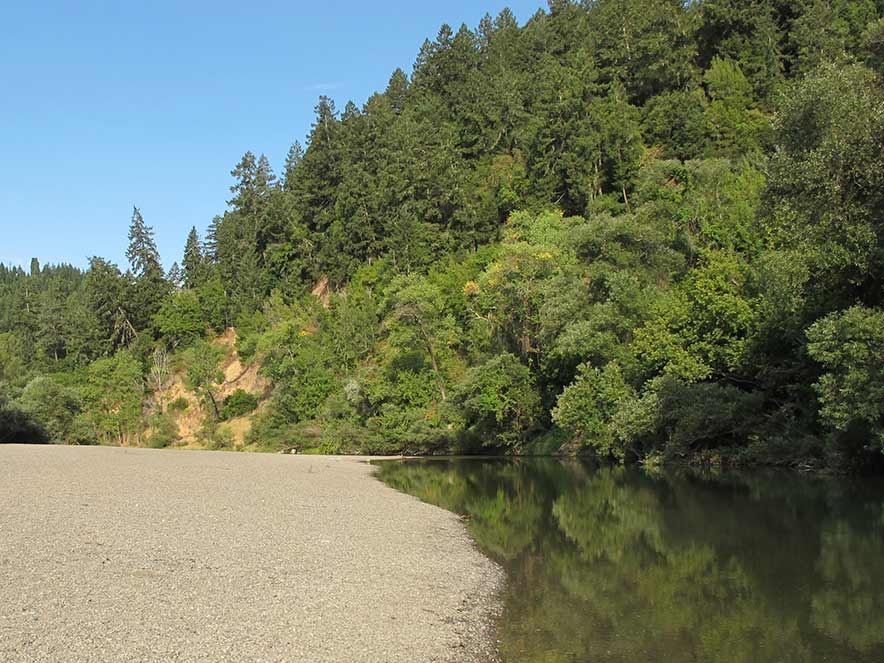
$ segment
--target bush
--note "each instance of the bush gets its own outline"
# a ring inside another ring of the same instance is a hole
[[[807,349],[810,356],[822,366],[824,372],[814,386],[820,402],[820,416],[825,425],[838,437],[862,439],[869,449],[884,451],[884,311],[855,306],[844,311],[832,314],[814,323],[807,331]]]
[[[247,443],[263,449],[275,451],[294,448],[299,450],[319,447],[321,442],[322,430],[315,422],[292,423],[284,421],[269,408],[253,418],[251,428],[246,439]]]
[[[383,453],[383,443],[365,427],[347,422],[335,422],[335,424],[324,427],[319,448],[325,454],[366,454]]]
[[[452,404],[463,423],[467,433],[480,436],[486,446],[500,445],[511,446],[525,441],[528,433],[534,429],[541,412],[541,402],[529,370],[512,354],[504,353],[480,365],[470,369],[452,395]]]
[[[224,421],[245,415],[255,410],[258,405],[258,397],[242,389],[237,389],[229,396],[224,401],[220,411],[220,420]]]
[[[557,401],[557,405],[553,411],[553,418],[556,424],[578,437],[604,455],[609,455],[623,461],[625,449],[618,439],[613,435],[610,420],[621,401],[633,395],[631,388],[626,384],[619,366],[615,363],[609,363],[602,369],[598,369],[588,364],[583,364],[578,367],[578,375],[574,382],[563,390]]]
[[[197,434],[197,439],[200,444],[206,448],[213,450],[228,449],[234,447],[234,439],[233,432],[227,428],[220,426],[217,421],[209,418]]]
[[[730,385],[710,383],[687,384],[673,378],[661,378],[656,391],[659,401],[659,422],[661,433],[666,436],[669,451],[684,452],[746,444],[752,431],[757,428],[765,399],[761,392],[747,392]]]
[[[55,443],[75,443],[74,422],[80,410],[79,400],[73,390],[60,384],[50,377],[36,377],[28,383],[16,403],[23,413],[28,416],[42,428],[49,440]]]
[[[170,412],[183,412],[189,409],[190,404],[187,398],[181,396],[172,401],[168,406],[167,409]]]
[[[179,433],[177,425],[169,415],[157,415],[150,420],[149,424],[152,432],[146,440],[146,446],[150,448],[164,448],[173,444],[179,440]]]
[[[5,385],[0,381],[0,443],[49,443],[49,437],[46,431],[30,416],[21,410],[17,405],[10,401],[5,391]]]

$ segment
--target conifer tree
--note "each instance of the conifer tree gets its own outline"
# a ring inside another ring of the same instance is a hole
[[[134,207],[129,233],[129,246],[126,254],[129,261],[133,280],[132,301],[133,323],[136,329],[143,329],[148,325],[153,315],[159,310],[163,299],[169,292],[168,284],[165,279],[154,237],[153,229],[145,223],[139,209]]]
[[[168,283],[176,290],[178,290],[182,288],[184,284],[184,272],[177,262],[174,262],[168,271],[167,278]]]
[[[137,207],[133,207],[133,213],[128,235],[129,243],[126,255],[131,267],[132,271],[136,278],[142,278],[149,275],[154,271],[161,270],[159,254],[155,243],[153,229],[145,223],[141,213]]]
[[[297,175],[297,171],[303,159],[304,151],[299,141],[295,141],[291,146],[287,155],[284,168],[283,183],[283,191],[290,192],[293,190]]]
[[[203,256],[196,227],[192,227],[188,235],[185,246],[182,264],[183,270],[183,281],[185,287],[191,289],[199,286],[202,280],[203,262]]]

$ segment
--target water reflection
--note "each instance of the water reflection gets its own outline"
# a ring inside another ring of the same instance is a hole
[[[468,526],[477,543],[506,568],[509,578],[501,627],[501,652],[504,662],[651,661],[767,662],[772,661],[883,661],[884,655],[884,491],[880,482],[812,479],[789,475],[706,477],[685,473],[653,477],[639,471],[549,460],[431,460],[381,463],[380,477],[395,488],[469,517]]]

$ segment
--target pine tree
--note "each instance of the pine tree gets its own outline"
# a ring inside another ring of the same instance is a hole
[[[294,185],[293,192],[296,203],[303,217],[303,223],[311,232],[321,233],[327,230],[334,217],[334,208],[338,187],[341,181],[341,148],[339,137],[341,128],[334,102],[323,95],[315,108],[316,119],[312,126],[308,148],[300,165],[300,176]]]
[[[210,223],[206,234],[206,238],[202,246],[202,252],[205,259],[215,262],[218,262],[218,242],[219,228],[222,218],[220,215],[216,215]]]
[[[203,261],[203,256],[196,227],[192,227],[187,238],[182,262],[184,287],[191,289],[198,287],[202,281]]]
[[[177,262],[174,262],[170,268],[167,275],[167,280],[175,290],[180,290],[184,284],[185,275],[182,269]]]
[[[159,255],[155,242],[153,229],[146,225],[140,211],[137,207],[133,207],[133,213],[128,235],[129,243],[126,255],[131,267],[132,271],[136,278],[143,278],[156,271],[162,272]]]
[[[303,159],[304,151],[299,141],[295,141],[291,146],[287,155],[284,168],[283,187],[283,191],[290,192],[293,190],[297,175],[297,171]]]
[[[136,329],[142,329],[148,326],[153,316],[159,309],[163,300],[169,293],[169,286],[164,277],[164,272],[160,262],[160,257],[155,243],[153,229],[146,225],[139,209],[135,206],[129,231],[129,246],[126,254],[130,264],[133,281],[132,302],[132,323]]]
[[[405,73],[398,67],[390,78],[384,94],[393,111],[396,115],[400,115],[403,111],[405,107],[409,86],[409,82]]]

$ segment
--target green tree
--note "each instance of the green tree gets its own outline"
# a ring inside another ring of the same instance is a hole
[[[153,324],[172,347],[184,345],[202,336],[206,326],[203,319],[203,314],[198,295],[192,290],[186,290],[176,293],[165,299],[153,320]]]
[[[188,235],[185,246],[182,264],[184,276],[184,286],[189,289],[194,289],[199,287],[203,281],[205,268],[202,248],[196,228],[192,227]]]
[[[93,438],[101,442],[123,445],[137,441],[141,425],[142,405],[144,393],[144,385],[140,363],[129,350],[121,350],[112,356],[99,359],[89,365],[80,383],[79,388],[85,417],[92,430]]]
[[[211,406],[211,412],[214,419],[218,419],[220,415],[220,410],[216,395],[217,389],[224,380],[224,375],[218,366],[223,356],[223,350],[209,342],[200,339],[192,345],[184,354],[186,364],[185,381],[186,386],[197,394],[206,404]]]
[[[129,286],[117,266],[101,258],[93,257],[84,282],[85,300],[95,319],[98,330],[98,338],[93,349],[94,355],[105,356],[112,353],[115,348],[128,345],[136,334],[133,311],[136,303],[129,298]]]
[[[457,332],[455,320],[441,305],[441,293],[427,280],[417,276],[408,275],[398,278],[390,288],[388,295],[390,302],[391,312],[384,323],[392,341],[399,349],[418,348],[425,353],[430,360],[440,396],[443,401],[447,398],[445,373],[443,361],[456,338]]]
[[[884,259],[884,154],[880,148],[884,137],[884,97],[879,79],[862,65],[836,65],[832,64],[795,83],[784,97],[775,124],[776,148],[770,159],[767,176],[766,204],[768,228],[781,246],[798,250],[807,255],[813,272],[816,295],[822,306],[830,310],[840,302],[856,296],[869,305],[881,302]]]
[[[621,81],[628,91],[632,101],[640,103],[659,93],[688,87],[695,75],[693,62],[696,56],[696,43],[693,37],[695,13],[688,10],[685,3],[675,0],[648,2],[644,0],[600,0],[590,4],[589,27],[597,43],[596,52],[604,78]]]
[[[457,386],[452,397],[452,405],[463,420],[463,424],[469,433],[479,438],[484,446],[512,446],[524,441],[539,422],[541,414],[541,404],[529,369],[512,354],[504,353],[470,369]]]
[[[136,329],[146,328],[152,317],[158,311],[163,299],[169,294],[169,286],[165,279],[154,237],[153,229],[146,225],[139,209],[135,206],[129,230],[129,244],[126,254],[130,264],[133,279],[131,321]]]
[[[807,350],[812,359],[821,365],[823,372],[815,386],[820,403],[820,416],[831,430],[862,440],[870,448],[884,452],[884,311],[855,306],[843,311],[834,313],[814,323],[807,331]]]
[[[601,370],[585,363],[579,367],[576,380],[562,392],[552,413],[553,419],[557,424],[579,438],[583,443],[596,449],[601,455],[614,457],[622,461],[626,452],[621,441],[616,439],[609,421],[622,401],[635,394],[625,381],[620,368],[617,364],[609,363]]]
[[[52,443],[79,443],[78,435],[77,418],[80,411],[79,399],[73,389],[64,386],[51,378],[40,376],[30,381],[17,399],[17,403],[22,411],[40,425]]]
[[[715,57],[704,77],[707,93],[710,98],[707,113],[709,120],[712,148],[715,153],[727,156],[751,155],[759,150],[761,133],[767,123],[766,118],[756,107],[751,86],[737,63]]]

